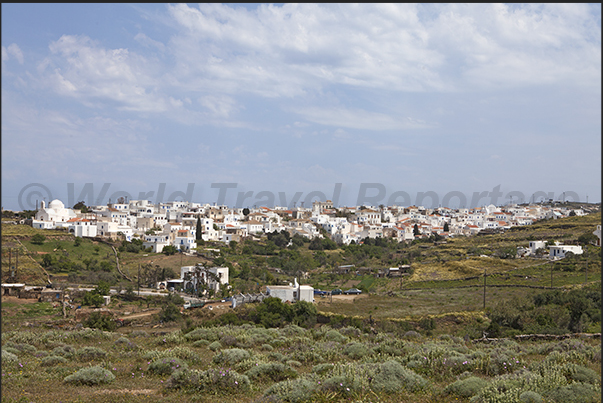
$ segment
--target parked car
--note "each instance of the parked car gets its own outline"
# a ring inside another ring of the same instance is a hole
[[[361,294],[362,292],[362,291],[356,288],[351,288],[353,289],[346,290],[344,293],[348,295],[353,294]]]
[[[342,294],[342,290],[340,289],[335,289],[331,291],[331,295],[340,295]]]
[[[322,296],[327,294],[329,292],[317,289],[314,290],[314,295],[318,295]]]

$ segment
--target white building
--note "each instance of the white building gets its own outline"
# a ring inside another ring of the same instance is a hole
[[[74,218],[68,221],[70,225],[68,228],[69,232],[73,233],[77,237],[97,237],[97,225],[95,220],[91,220],[82,218]]]
[[[60,200],[54,199],[47,208],[44,201],[41,202],[41,207],[36,214],[35,218],[32,221],[32,228],[48,229],[55,228],[58,226],[68,226],[67,222],[72,219],[77,217],[76,213],[72,209],[66,208]]]
[[[288,301],[291,302],[304,301],[314,303],[314,290],[312,286],[304,285],[299,285],[296,278],[294,284],[290,284],[289,286],[272,286],[274,285],[267,286],[267,295],[271,297],[275,297],[280,299],[284,302]]]
[[[557,241],[555,246],[549,246],[550,251],[549,258],[564,258],[568,252],[572,252],[574,254],[583,254],[582,246],[570,245],[560,245]]]
[[[201,282],[207,285],[209,288],[217,292],[220,290],[220,285],[227,285],[229,282],[229,267],[214,267],[207,269],[201,266],[183,266],[181,269],[181,280],[184,280],[184,289],[192,288],[193,289],[198,289]]]

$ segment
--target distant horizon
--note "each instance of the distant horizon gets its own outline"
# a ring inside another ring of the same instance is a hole
[[[210,191],[216,196],[210,201],[195,197],[195,186],[191,182],[184,190],[166,191],[166,184],[158,184],[156,191],[140,192],[115,191],[111,189],[111,185],[107,183],[102,186],[95,186],[90,183],[80,187],[68,183],[67,193],[51,193],[49,189],[40,184],[31,184],[23,189],[18,208],[3,206],[3,209],[13,211],[32,210],[44,200],[47,204],[56,199],[64,203],[69,209],[82,200],[88,206],[97,206],[116,202],[122,196],[128,201],[146,200],[153,204],[180,201],[193,203],[226,206],[230,208],[275,207],[311,207],[314,201],[329,201],[333,203],[334,208],[366,206],[422,206],[429,208],[445,207],[453,209],[482,207],[488,205],[503,206],[511,204],[538,204],[563,201],[575,203],[600,204],[588,195],[582,199],[576,192],[549,192],[539,191],[528,193],[517,191],[502,191],[499,184],[488,191],[466,193],[454,191],[443,194],[432,191],[419,192],[414,195],[404,191],[387,192],[385,185],[374,183],[359,184],[355,200],[349,196],[350,192],[343,192],[348,187],[341,184],[334,184],[332,192],[313,191],[292,193],[264,191],[257,192],[249,191],[241,191],[236,183],[212,184]],[[347,199],[341,199],[344,193],[348,194]],[[27,208],[20,208],[24,203]]]

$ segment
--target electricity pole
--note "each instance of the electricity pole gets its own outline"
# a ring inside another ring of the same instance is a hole
[[[587,249],[586,245],[584,249],[584,253],[586,256],[586,260],[585,277],[585,284],[587,283],[588,279],[588,273],[587,275],[588,267],[588,260]]]
[[[484,269],[484,280],[483,297],[483,309],[487,308],[486,307],[486,275],[487,277],[486,269]]]

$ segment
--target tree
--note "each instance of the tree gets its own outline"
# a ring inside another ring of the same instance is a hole
[[[178,250],[175,246],[171,245],[168,245],[163,248],[162,253],[169,256],[172,255],[174,255]]]
[[[75,237],[74,244],[75,247],[79,247],[81,245],[82,239],[81,237]]]
[[[35,234],[30,240],[32,244],[41,245],[45,242],[46,238],[44,235],[40,234]]]
[[[202,226],[201,222],[200,217],[197,218],[196,231],[196,240],[198,241],[202,239]]]
[[[416,235],[414,236],[420,235],[420,230],[419,232],[418,224],[415,224],[413,228],[413,235]]]
[[[90,211],[87,206],[86,206],[84,201],[80,201],[74,205],[72,209],[81,210],[82,213],[87,213]]]
[[[248,209],[247,207],[243,209],[243,212],[244,216],[248,216],[250,213],[249,207]]]
[[[449,224],[446,222],[444,225],[443,231],[445,232],[449,232],[450,228],[449,229]]]

